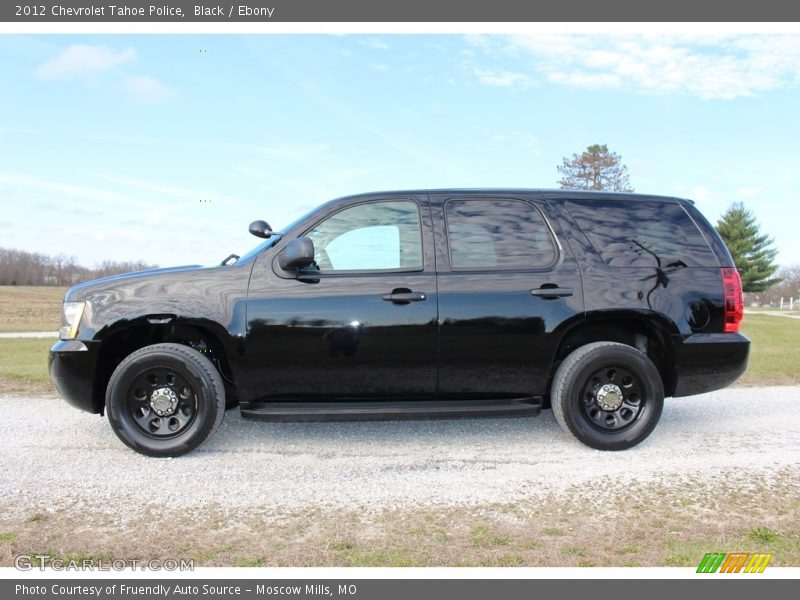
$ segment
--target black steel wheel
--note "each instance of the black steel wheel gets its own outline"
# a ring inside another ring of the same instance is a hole
[[[225,409],[225,392],[222,380],[212,363],[200,353],[189,347],[177,344],[166,343],[145,347],[131,354],[120,363],[111,376],[106,393],[106,409],[109,421],[115,433],[126,445],[145,455],[166,457],[182,455],[194,449],[211,437],[221,422]]]
[[[590,447],[603,450],[623,450],[638,444],[653,431],[662,413],[664,392],[660,375],[654,364],[644,353],[627,345],[611,342],[597,342],[580,347],[566,357],[555,373],[551,390],[551,400],[554,416],[562,428]]]

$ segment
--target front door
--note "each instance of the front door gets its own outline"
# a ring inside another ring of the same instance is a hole
[[[282,244],[258,259],[252,274],[247,307],[248,332],[245,351],[250,390],[258,399],[351,399],[380,397],[429,398],[436,394],[437,364],[437,296],[430,214],[426,196],[381,198],[355,201],[331,212],[303,232],[315,242],[315,265],[298,273],[282,273],[275,258]]]

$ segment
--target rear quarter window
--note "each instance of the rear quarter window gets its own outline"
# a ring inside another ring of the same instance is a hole
[[[565,205],[602,259],[611,267],[661,267],[676,266],[699,267],[717,267],[718,262],[708,244],[693,221],[680,204],[642,201],[583,200],[569,200]]]

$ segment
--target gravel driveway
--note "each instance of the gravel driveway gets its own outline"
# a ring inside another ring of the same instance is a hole
[[[471,506],[528,499],[578,490],[590,496],[600,490],[634,483],[676,485],[719,478],[737,483],[788,476],[793,486],[800,480],[800,387],[735,388],[695,397],[667,400],[661,422],[647,441],[632,450],[610,453],[588,449],[560,431],[549,410],[534,418],[496,418],[387,422],[268,423],[242,420],[237,409],[228,412],[216,437],[193,453],[177,459],[144,458],[123,446],[113,434],[105,418],[81,412],[52,397],[0,397],[0,504],[6,517],[61,509],[86,510],[96,505],[126,510],[154,508],[163,504],[196,507],[258,508],[268,511],[309,507],[373,509],[427,506]]]

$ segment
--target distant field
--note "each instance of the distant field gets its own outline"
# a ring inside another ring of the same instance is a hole
[[[46,393],[55,391],[49,379],[47,360],[49,349],[57,339],[0,339],[0,393]]]
[[[743,385],[800,385],[800,319],[787,318],[776,316],[746,314],[742,327],[742,332],[751,339],[751,354],[748,370],[738,384]]]
[[[800,320],[766,315],[746,314],[742,330],[752,341],[750,364],[747,372],[737,385],[800,385]],[[61,288],[37,287],[6,287],[0,289],[0,332],[17,331],[56,331],[59,326],[60,305],[65,290]],[[40,393],[53,391],[47,369],[47,352],[55,339],[0,339],[0,392],[11,393]]]
[[[60,287],[36,286],[0,286],[0,333],[7,332],[36,331],[56,331],[60,325],[60,311],[66,288]]]

